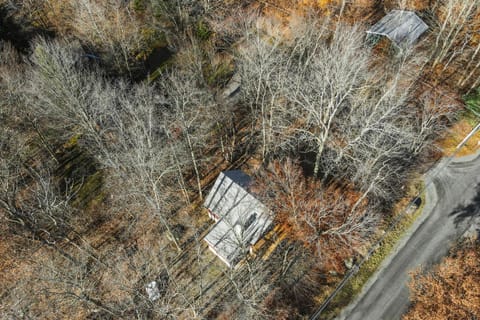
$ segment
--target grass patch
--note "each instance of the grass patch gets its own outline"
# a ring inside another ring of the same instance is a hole
[[[165,62],[153,72],[148,76],[147,81],[148,84],[152,83],[154,81],[159,77],[160,77],[165,70],[172,65],[172,61],[169,60]]]
[[[199,20],[196,26],[195,34],[200,40],[205,41],[209,39],[212,34],[212,32],[210,28],[206,22],[202,20]]]
[[[476,126],[480,120],[480,117],[471,112],[465,112],[465,114],[461,117],[470,124],[472,128]]]
[[[392,253],[399,241],[413,225],[417,218],[419,218],[423,210],[425,202],[425,194],[421,195],[422,202],[420,206],[415,212],[404,215],[395,227],[395,228],[389,231],[380,245],[371,256],[360,268],[357,274],[352,277],[332,301],[322,315],[322,319],[332,319],[338,315],[342,309],[352,302],[355,297],[359,295],[363,287],[372,276],[378,269],[383,261]]]
[[[76,207],[83,207],[87,205],[92,206],[98,205],[103,202],[106,196],[102,189],[103,183],[103,176],[100,171],[96,171],[95,173],[87,177],[83,183],[79,187],[76,196],[73,200],[72,205]]]
[[[448,135],[435,143],[442,149],[444,156],[450,156],[455,152],[456,148],[478,123],[479,118],[475,116],[472,112],[464,112],[458,122],[455,123],[449,130]],[[480,146],[480,131],[479,131],[469,139],[460,151],[455,155],[459,157],[472,154],[479,150]]]
[[[168,49],[168,42],[165,33],[151,27],[145,27],[140,30],[140,34],[142,41],[142,45],[139,49],[134,58],[138,61],[143,61],[147,66],[152,63],[152,60],[167,60],[170,58],[171,54]]]
[[[83,149],[78,143],[82,135],[74,135],[60,148],[57,151],[57,157],[60,163],[56,170],[56,175],[59,179],[62,189],[72,188],[73,196],[71,204],[75,207],[86,207],[90,205],[98,205],[104,200],[105,194],[102,189],[103,185],[103,173],[97,169],[97,165],[93,156]]]
[[[456,150],[456,148],[478,123],[480,119],[480,88],[477,88],[474,92],[463,97],[466,107],[466,111],[462,113],[459,120],[450,128],[447,136],[441,139],[436,144],[442,149],[444,156],[451,156]],[[471,137],[456,155],[459,157],[472,154],[478,151],[480,147],[480,132],[478,132]]]
[[[230,63],[226,62],[220,62],[220,63],[206,67],[204,71],[207,83],[213,87],[222,87],[226,85],[228,81],[232,76],[234,72],[234,68]]]
[[[133,0],[131,3],[132,8],[137,12],[144,12],[146,8],[146,1],[144,0]]]
[[[480,88],[477,88],[474,92],[464,97],[467,109],[478,116],[479,114],[480,116]]]

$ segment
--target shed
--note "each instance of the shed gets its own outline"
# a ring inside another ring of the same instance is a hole
[[[428,28],[428,27],[414,12],[402,10],[392,10],[378,22],[367,31],[368,35],[384,36],[391,40],[398,48],[407,48],[413,45]]]
[[[216,223],[204,239],[207,243],[211,251],[230,267],[234,267],[251,249],[255,244],[269,229],[273,223],[272,215],[269,209],[250,192],[250,187],[252,183],[252,178],[240,170],[232,170],[220,173],[213,187],[206,198],[204,206],[208,209],[209,215]]]

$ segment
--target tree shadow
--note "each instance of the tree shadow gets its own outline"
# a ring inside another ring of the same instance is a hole
[[[31,23],[21,16],[15,17],[15,12],[5,4],[0,4],[0,40],[9,41],[20,53],[27,54],[29,50],[31,40],[38,36],[42,36],[47,38],[51,38],[55,35],[52,31],[33,26]]]
[[[457,206],[449,216],[453,216],[455,225],[457,227],[463,222],[468,219],[476,217],[480,217],[480,183],[475,187],[476,195],[469,204]],[[480,234],[480,230],[478,227],[476,232]]]

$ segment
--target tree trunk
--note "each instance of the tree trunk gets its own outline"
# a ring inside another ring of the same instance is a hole
[[[314,173],[314,177],[318,177],[319,170],[320,166],[321,158],[323,151],[323,142],[318,148],[318,149],[315,162],[314,170],[313,175]]]
[[[188,132],[188,128],[187,131],[186,136],[192,162],[194,169],[197,184],[198,192],[200,199],[203,199],[203,195],[202,190],[201,181],[199,172],[196,159],[194,152],[192,143],[191,142],[190,135]]]

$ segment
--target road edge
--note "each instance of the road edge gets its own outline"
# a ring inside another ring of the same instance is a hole
[[[435,185],[431,184],[425,188],[425,205],[420,216],[412,225],[397,243],[391,253],[382,262],[375,273],[372,275],[362,288],[360,294],[345,308],[341,312],[335,319],[341,320],[345,320],[351,312],[363,298],[377,280],[381,274],[392,262],[394,258],[406,245],[413,234],[423,224],[435,207],[438,197]],[[440,162],[437,166],[441,166]],[[431,177],[427,177],[428,180]]]
[[[365,284],[360,293],[347,307],[345,307],[335,319],[340,320],[346,320],[352,311],[364,297],[378,279],[381,274],[392,262],[395,257],[406,245],[411,237],[426,220],[434,209],[437,203],[438,198],[438,194],[434,183],[434,179],[438,172],[450,165],[457,163],[464,163],[476,160],[480,155],[480,149],[476,153],[457,158],[453,157],[447,157],[438,162],[434,167],[425,174],[423,181],[425,181],[425,205],[420,216],[412,225],[397,243],[392,251],[385,260],[384,259],[378,268]]]

